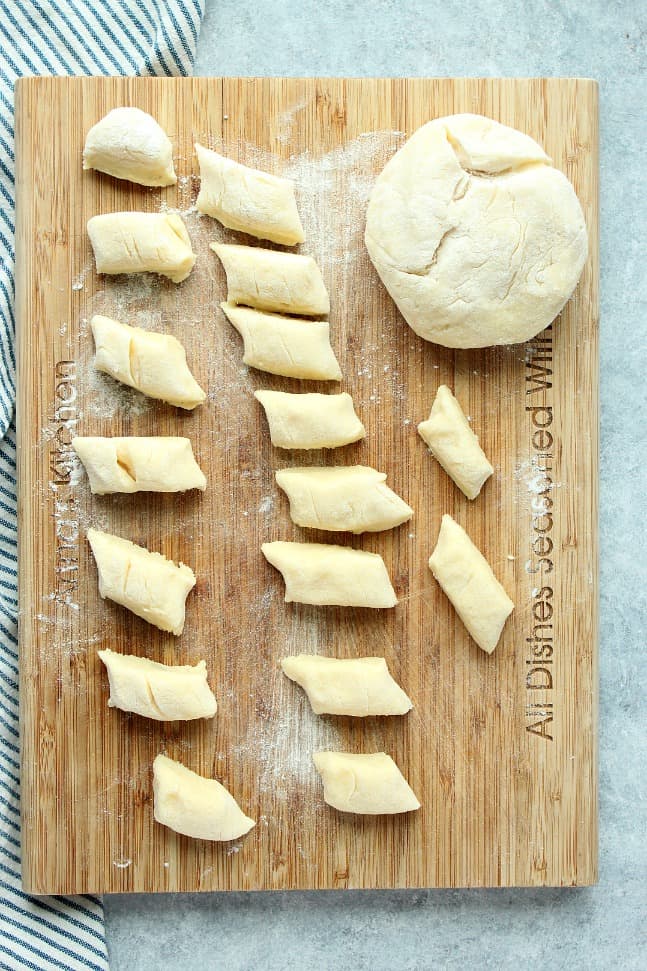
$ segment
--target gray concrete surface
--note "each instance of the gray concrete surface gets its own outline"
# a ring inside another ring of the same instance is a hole
[[[601,92],[602,210],[601,690],[600,751],[601,879],[596,888],[560,891],[464,891],[146,896],[105,898],[112,971],[190,971],[194,970],[261,971],[308,968],[318,971],[422,971],[426,969],[534,968],[641,971],[647,968],[644,782],[645,681],[643,665],[646,607],[645,530],[647,482],[644,448],[646,418],[644,365],[647,340],[647,291],[643,240],[646,214],[643,152],[645,136],[647,4],[614,0],[524,0],[456,0],[452,3],[414,0],[210,0],[198,51],[196,75],[484,75],[489,76],[578,75],[598,78]]]

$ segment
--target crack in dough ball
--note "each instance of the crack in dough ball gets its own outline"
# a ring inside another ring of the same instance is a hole
[[[587,232],[581,207],[570,181],[554,167],[541,147],[527,135],[482,116],[461,114],[433,120],[417,130],[385,167],[377,179],[368,206],[365,240],[369,255],[384,284],[411,328],[424,339],[449,347],[468,348],[521,342],[530,339],[552,322],[576,288],[587,254]]]

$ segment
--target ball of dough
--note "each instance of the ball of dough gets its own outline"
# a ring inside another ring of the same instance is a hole
[[[424,339],[449,347],[468,348],[527,341],[551,323],[559,313],[577,285],[587,254],[587,232],[581,207],[570,181],[554,167],[540,146],[527,135],[482,116],[461,114],[433,120],[419,129],[389,161],[375,183],[368,206],[365,239],[369,254],[384,284],[411,328]]]

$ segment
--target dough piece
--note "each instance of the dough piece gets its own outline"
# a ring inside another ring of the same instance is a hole
[[[515,606],[494,575],[488,563],[463,529],[448,515],[444,514],[436,547],[429,561],[430,569],[456,610],[461,620],[476,643],[485,651],[491,654],[498,643],[505,621]]]
[[[152,492],[179,492],[193,489],[206,490],[206,479],[194,457],[190,440],[186,438],[161,437],[125,437],[121,438],[77,437],[72,440],[72,445],[85,468],[93,494]]]
[[[413,510],[385,484],[386,474],[368,467],[353,466],[349,467],[320,467],[283,469],[276,472],[276,482],[286,493],[289,499],[291,519],[299,526],[336,531],[349,531],[356,534],[368,531],[373,532],[391,529],[410,519],[413,515]]]
[[[110,599],[162,630],[180,635],[184,627],[186,598],[196,583],[195,575],[189,567],[183,564],[177,566],[162,555],[148,550],[120,537],[89,528],[87,535],[97,566],[99,577],[99,590],[101,597]]]
[[[317,316],[328,314],[330,307],[329,298],[319,269],[313,258],[308,256],[239,245],[211,243],[211,247],[221,260],[226,273],[228,290],[227,302],[247,305],[258,309],[283,313],[313,315]]]
[[[172,159],[172,144],[165,132],[152,116],[135,107],[121,107],[112,110],[90,129],[87,135],[83,155],[83,169],[100,171],[119,179],[123,179],[146,186],[169,186],[177,182]]]
[[[482,116],[463,114],[433,120],[417,130],[385,167],[375,183],[368,207],[365,239],[369,254],[384,284],[412,329],[423,338],[448,347],[467,348],[521,342],[532,338],[557,316],[577,285],[587,254],[587,232],[581,207],[569,179],[554,167],[541,147],[527,135]]]
[[[442,467],[464,493],[468,499],[473,500],[478,496],[484,483],[493,473],[493,468],[487,459],[458,402],[447,386],[441,385],[438,389],[431,411],[429,419],[418,424],[418,432]]]
[[[412,811],[420,808],[419,802],[394,761],[386,753],[366,754],[354,754],[339,752],[318,752],[313,756],[316,769],[323,779],[325,803],[340,811],[370,815],[393,814]]]
[[[257,390],[255,396],[266,412],[272,445],[286,449],[307,449],[334,448],[355,442],[366,437],[365,428],[355,412],[351,396],[346,393],[327,395],[315,393],[303,393],[297,394],[267,390]]]
[[[206,400],[206,395],[191,373],[186,361],[186,352],[181,343],[173,336],[151,332],[121,323],[104,316],[96,315],[90,320],[96,347],[95,368],[150,397],[156,398],[181,408],[191,410]]]
[[[125,655],[108,649],[97,652],[106,667],[110,685],[109,707],[114,707],[159,721],[193,720],[203,718],[212,718],[217,710],[216,700],[207,682],[206,665],[204,659],[194,666],[171,666],[133,655]]]
[[[242,336],[244,343],[244,363],[260,370],[283,376],[314,380],[340,380],[342,376],[340,368],[330,344],[328,323],[324,321],[313,321],[265,313],[246,307],[223,302],[220,306],[231,323]]]
[[[317,714],[345,715],[358,717],[373,716],[403,715],[413,707],[411,701],[390,674],[385,659],[378,657],[366,657],[346,660],[301,654],[297,656],[284,658],[281,662],[283,672],[305,689],[313,711]]]
[[[255,826],[255,822],[244,814],[233,797],[224,786],[215,780],[202,777],[179,763],[161,754],[153,761],[154,817],[156,821],[180,834],[195,838],[216,841],[226,841],[240,838]]]
[[[196,204],[197,210],[220,221],[225,227],[288,246],[296,245],[305,239],[296,204],[293,182],[238,163],[196,143],[195,147],[200,167],[201,185]]]
[[[262,551],[267,560],[281,572],[285,581],[285,602],[297,602],[316,605],[330,605],[378,608],[389,608],[397,605],[397,599],[382,557],[376,554],[334,545],[277,541],[263,544]]]
[[[176,213],[118,212],[94,216],[88,221],[87,228],[95,257],[97,274],[129,274],[145,272],[153,272],[167,277],[175,283],[180,283],[188,277],[194,265],[196,258],[191,249],[191,242],[183,220]]]

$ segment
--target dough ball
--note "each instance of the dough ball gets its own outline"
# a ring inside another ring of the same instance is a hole
[[[528,136],[480,115],[460,114],[434,120],[421,127],[389,161],[375,183],[368,206],[365,240],[370,257],[384,284],[411,328],[424,339],[449,347],[468,348],[522,342],[533,337],[553,321],[575,289],[587,256],[587,232],[581,207],[570,181],[553,166],[541,147]]]
[[[172,143],[157,121],[149,114],[135,107],[119,107],[112,110],[90,129],[87,135],[83,155],[83,169],[100,171],[117,178],[152,187],[174,185],[177,181],[172,159]]]

